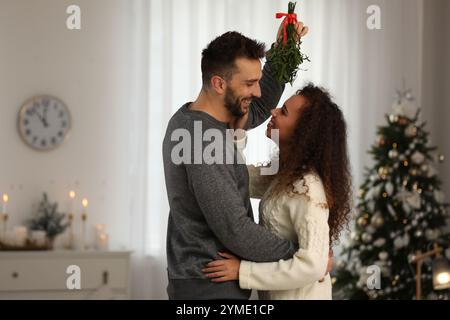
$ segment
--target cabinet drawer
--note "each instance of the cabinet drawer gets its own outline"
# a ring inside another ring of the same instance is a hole
[[[0,291],[16,291],[39,290],[67,290],[67,279],[72,275],[67,273],[67,268],[71,265],[75,265],[80,267],[81,275],[81,289],[95,289],[105,284],[112,288],[125,288],[129,285],[127,283],[128,267],[128,260],[115,258],[60,258],[51,260],[41,259],[28,259],[6,260],[0,260]]]

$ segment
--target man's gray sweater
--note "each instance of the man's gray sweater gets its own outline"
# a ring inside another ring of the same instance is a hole
[[[218,145],[223,147],[224,153],[237,148],[226,139],[228,125],[203,112],[190,110],[188,102],[176,112],[169,122],[163,144],[163,154],[165,179],[170,209],[167,234],[168,290],[169,299],[248,299],[251,291],[240,289],[237,281],[214,283],[207,279],[201,270],[209,261],[222,258],[216,254],[220,251],[233,253],[243,259],[258,262],[268,262],[291,258],[297,249],[296,244],[278,237],[263,227],[255,223],[249,197],[249,178],[246,165],[238,161],[240,153],[236,152],[231,163],[224,158],[223,164],[218,163],[210,164],[202,158],[201,164],[197,164],[194,154],[198,154],[198,138],[203,151],[214,139],[223,139]],[[271,109],[277,106],[284,89],[272,75],[269,67],[266,63],[260,83],[262,96],[254,99],[250,107],[247,129],[255,128],[269,118]],[[180,151],[180,144],[187,133],[191,140],[189,147]],[[206,138],[202,141],[202,135],[208,130],[213,133],[214,138]],[[174,160],[174,155],[181,156],[185,161]]]

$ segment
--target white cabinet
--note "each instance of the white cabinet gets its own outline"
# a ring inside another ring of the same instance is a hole
[[[130,252],[101,252],[51,251],[43,251],[41,252],[0,252],[0,299],[129,299]],[[73,288],[73,284],[77,284],[79,274],[80,288]]]

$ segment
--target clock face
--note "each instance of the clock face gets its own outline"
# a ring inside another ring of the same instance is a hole
[[[38,96],[27,101],[22,107],[19,114],[18,127],[20,134],[25,143],[34,149],[43,151],[55,149],[64,141],[71,127],[71,117],[68,109],[63,102],[56,98],[49,96]]]

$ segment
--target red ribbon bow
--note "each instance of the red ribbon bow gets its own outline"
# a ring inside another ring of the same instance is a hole
[[[277,19],[279,19],[283,17],[285,17],[282,24],[283,28],[283,43],[286,44],[287,42],[287,33],[286,28],[288,24],[294,24],[294,26],[297,22],[297,14],[293,13],[292,14],[286,13],[277,13],[276,16]]]

